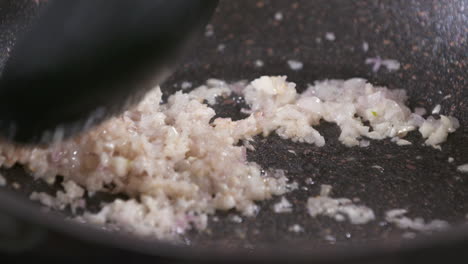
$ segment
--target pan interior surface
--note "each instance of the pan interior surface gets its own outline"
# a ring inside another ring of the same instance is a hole
[[[416,131],[406,137],[414,144],[410,146],[399,146],[389,140],[373,141],[367,148],[347,147],[338,142],[339,128],[324,122],[317,128],[327,139],[327,145],[321,147],[284,140],[273,134],[267,138],[256,137],[254,143],[255,151],[248,151],[248,158],[265,168],[284,169],[288,178],[298,182],[300,188],[284,195],[293,205],[292,213],[274,213],[271,206],[280,201],[280,197],[259,203],[261,209],[256,217],[244,217],[235,211],[219,212],[210,220],[206,231],[190,231],[183,240],[193,248],[248,249],[270,249],[279,245],[294,245],[308,249],[311,256],[323,248],[380,243],[396,244],[427,235],[413,230],[402,229],[384,220],[386,211],[399,208],[406,209],[410,218],[421,217],[427,221],[438,219],[448,221],[453,227],[465,223],[468,210],[468,177],[457,170],[457,166],[468,162],[468,131],[464,128],[468,120],[467,59],[468,49],[466,37],[466,0],[452,0],[441,3],[437,1],[372,1],[368,0],[348,1],[331,0],[301,1],[244,1],[222,1],[211,23],[212,27],[202,38],[180,69],[164,84],[167,91],[179,89],[183,81],[191,82],[194,88],[210,77],[229,81],[252,80],[263,75],[287,75],[289,81],[295,82],[299,91],[304,90],[308,84],[318,80],[362,77],[375,84],[408,91],[410,108],[423,107],[430,112],[436,105],[441,105],[441,114],[452,115],[459,119],[461,127],[449,137],[440,150],[423,145],[423,141]],[[328,217],[309,217],[306,204],[309,197],[318,195],[322,184],[333,186],[332,197],[356,199],[374,211],[376,219],[364,225],[353,225],[346,221],[340,222]],[[0,8],[2,22],[0,26],[0,65],[4,62],[17,34],[22,31],[40,7],[26,1],[7,1]],[[50,187],[39,181],[35,181],[19,167],[1,171],[9,182],[18,182],[21,187],[14,191],[27,195],[36,190],[53,192],[57,186]],[[220,98],[215,108],[218,116],[238,118],[245,117],[240,111],[242,104],[232,104],[233,98]],[[397,59],[401,66],[396,72],[382,68],[375,72],[365,62],[367,58]],[[101,202],[116,198],[108,195],[97,195],[90,203],[91,209],[96,209]],[[287,60],[295,60],[303,63],[303,69],[294,70],[289,67]],[[155,247],[151,254],[164,254]],[[290,228],[296,225],[302,228],[296,232]]]

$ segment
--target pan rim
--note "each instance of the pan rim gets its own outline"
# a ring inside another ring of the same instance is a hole
[[[421,252],[428,252],[435,248],[451,247],[456,250],[453,246],[468,242],[468,225],[461,224],[446,230],[431,235],[429,239],[423,236],[410,240],[403,240],[397,243],[389,243],[383,240],[376,242],[368,242],[358,245],[339,246],[316,250],[306,250],[306,247],[285,247],[285,244],[274,244],[265,249],[255,249],[237,248],[220,251],[213,250],[208,247],[173,244],[159,240],[153,240],[149,241],[135,236],[107,231],[92,225],[69,220],[57,213],[41,210],[42,207],[16,192],[1,187],[0,192],[0,211],[27,222],[36,224],[47,229],[87,242],[120,249],[155,257],[163,257],[187,260],[216,261],[268,261],[273,262],[292,261],[341,262],[359,259],[361,261]]]

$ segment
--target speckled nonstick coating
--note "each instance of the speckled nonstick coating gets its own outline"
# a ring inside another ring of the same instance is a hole
[[[305,260],[348,261],[357,255],[366,257],[387,255],[385,261],[408,260],[412,257],[427,257],[452,239],[460,245],[468,240],[468,231],[461,226],[430,238],[420,235],[413,241],[404,240],[401,235],[406,232],[384,221],[384,211],[396,208],[408,208],[408,216],[447,220],[455,226],[466,221],[465,216],[468,212],[468,175],[457,172],[456,166],[468,162],[468,132],[465,127],[468,121],[467,57],[468,51],[468,2],[463,0],[357,1],[330,0],[298,1],[222,1],[212,22],[215,33],[211,36],[203,36],[180,68],[163,86],[166,94],[178,90],[182,81],[189,81],[196,85],[211,77],[234,81],[242,79],[250,80],[262,75],[287,75],[289,80],[296,82],[300,91],[317,79],[363,77],[376,84],[406,89],[410,97],[410,107],[424,107],[430,111],[436,104],[442,104],[441,114],[453,115],[460,120],[461,128],[450,136],[440,151],[422,145],[423,141],[418,133],[411,133],[407,138],[414,143],[410,146],[398,146],[388,140],[372,141],[368,148],[346,147],[336,141],[340,130],[334,125],[322,124],[319,128],[327,140],[326,146],[321,148],[310,145],[293,143],[273,135],[267,138],[257,137],[254,145],[256,150],[248,153],[248,158],[267,168],[285,169],[289,177],[299,183],[300,189],[285,195],[294,206],[292,214],[275,214],[271,207],[279,198],[259,203],[262,208],[256,218],[243,218],[242,224],[231,221],[236,212],[223,212],[218,214],[219,222],[210,221],[207,231],[188,233],[186,240],[190,247],[175,247],[158,242],[145,242],[131,237],[124,242],[114,239],[118,234],[88,234],[91,228],[70,223],[64,223],[52,213],[42,214],[24,200],[14,197],[18,203],[33,211],[19,215],[34,215],[31,219],[46,225],[53,222],[57,228],[69,234],[156,255],[201,258],[230,256],[268,258],[264,252],[271,253],[270,260],[291,259],[295,257]],[[311,218],[307,213],[305,205],[308,197],[318,195],[320,184],[332,184],[332,197],[359,198],[361,202],[374,210],[377,220],[364,225],[352,225],[346,222],[338,222],[326,217]],[[8,30],[16,30],[16,25],[27,24],[21,18],[35,13],[36,7],[16,1],[7,8],[0,7],[0,63],[7,57],[6,48],[14,43],[14,37]],[[2,172],[8,177],[22,183],[21,193],[27,193],[34,189],[47,189],[42,183],[30,181],[20,167]],[[401,69],[393,73],[381,68],[376,74],[364,62],[367,57],[377,57],[399,60]],[[220,116],[243,117],[239,112],[240,106],[227,97],[215,108]],[[285,62],[292,59],[305,63],[302,70],[292,71]],[[287,229],[294,224],[300,224],[306,232],[294,233]],[[333,32],[336,38],[333,42],[325,38],[326,32]],[[2,190],[0,196],[12,198],[12,193]],[[283,20],[275,20],[275,12],[282,12]],[[263,60],[264,67],[255,67],[255,60]],[[359,247],[354,253],[346,249],[350,245]],[[311,178],[315,184],[304,184],[305,178]],[[365,52],[362,47],[365,41],[370,48]],[[464,248],[450,247],[462,253]],[[453,157],[455,161],[448,164],[448,157]],[[15,213],[11,206],[2,206]],[[384,169],[372,168],[376,164]]]

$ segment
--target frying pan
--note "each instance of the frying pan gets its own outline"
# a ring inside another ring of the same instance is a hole
[[[457,117],[462,125],[442,146],[441,151],[422,145],[423,141],[417,133],[408,134],[413,146],[398,146],[388,140],[372,141],[368,148],[346,147],[337,141],[339,130],[335,125],[321,124],[318,129],[330,139],[322,148],[281,139],[275,135],[255,138],[255,151],[248,152],[248,158],[267,168],[285,169],[289,178],[299,182],[300,189],[285,195],[294,206],[292,214],[275,214],[271,207],[280,197],[259,203],[261,210],[255,218],[243,218],[241,223],[232,222],[234,211],[217,213],[218,221],[210,220],[208,230],[201,232],[191,231],[185,237],[185,243],[175,244],[136,237],[120,232],[112,232],[67,220],[67,212],[45,211],[26,197],[33,190],[53,192],[57,188],[34,180],[19,166],[1,172],[11,182],[16,181],[21,186],[0,188],[0,211],[2,215],[15,217],[18,225],[23,222],[34,224],[19,227],[24,249],[38,241],[43,229],[85,242],[97,248],[118,248],[127,253],[197,261],[293,261],[339,263],[386,263],[424,261],[430,262],[468,258],[468,228],[464,225],[468,211],[468,176],[457,171],[457,166],[468,162],[468,132],[464,126],[468,121],[467,58],[468,50],[468,1],[462,0],[380,0],[248,1],[221,1],[212,23],[215,34],[203,36],[171,78],[163,84],[167,95],[179,89],[181,81],[191,81],[195,86],[212,77],[233,81],[242,79],[251,80],[262,75],[287,75],[289,80],[296,82],[300,91],[317,79],[363,77],[375,84],[408,90],[410,107],[424,107],[429,110],[439,103],[443,109],[440,113]],[[332,184],[334,197],[357,198],[375,211],[376,220],[364,225],[352,225],[325,217],[311,218],[307,213],[305,205],[307,198],[319,194],[320,184]],[[30,0],[9,0],[0,2],[0,66],[4,63],[17,38],[32,22],[44,4],[37,4]],[[422,217],[427,220],[442,219],[450,222],[452,229],[431,235],[417,234],[415,239],[403,238],[404,231],[384,221],[384,211],[396,208],[406,208],[410,217]],[[402,67],[393,73],[384,69],[374,72],[364,60],[376,56],[398,60]],[[219,116],[242,117],[240,104],[232,104],[232,100],[223,100],[215,108]],[[103,194],[90,201],[90,211],[113,197]],[[304,62],[303,70],[292,71],[286,62],[292,59]],[[293,224],[304,226],[304,232],[297,233],[287,230]],[[255,60],[263,61],[264,67],[256,66]],[[282,12],[282,19],[275,19],[276,12]],[[311,178],[315,184],[305,184],[306,178]],[[327,33],[333,33],[336,39],[326,38]],[[369,49],[364,51],[363,42],[368,43]],[[449,157],[455,158],[453,164],[447,161]]]

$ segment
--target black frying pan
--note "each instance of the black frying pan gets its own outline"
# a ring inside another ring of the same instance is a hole
[[[235,212],[219,212],[219,222],[210,222],[209,231],[188,233],[186,237],[187,245],[173,245],[158,241],[150,241],[115,232],[109,232],[65,220],[66,213],[44,212],[35,204],[26,199],[28,193],[34,190],[54,191],[42,183],[33,181],[19,166],[2,172],[10,181],[18,181],[22,186],[17,190],[10,186],[0,189],[0,212],[85,241],[151,255],[196,260],[263,260],[274,261],[289,260],[358,263],[374,262],[379,263],[422,260],[435,261],[457,257],[467,258],[468,240],[468,229],[463,226],[468,209],[468,175],[456,172],[456,166],[468,162],[468,131],[463,127],[468,121],[467,59],[468,49],[468,2],[464,0],[436,1],[417,0],[407,1],[363,1],[317,0],[309,1],[222,1],[213,20],[214,36],[203,37],[176,73],[164,84],[169,92],[183,81],[192,81],[196,86],[211,76],[228,80],[252,79],[265,74],[285,74],[301,88],[317,79],[363,77],[374,83],[408,90],[411,107],[422,106],[429,110],[440,102],[443,114],[456,116],[462,125],[456,133],[450,135],[441,151],[421,146],[422,140],[416,132],[409,135],[414,144],[408,147],[401,147],[387,140],[374,142],[367,148],[348,148],[337,142],[338,128],[332,125],[323,124],[318,128],[332,138],[324,148],[282,140],[273,135],[267,138],[258,137],[255,143],[256,151],[249,153],[249,158],[265,167],[286,169],[289,176],[302,184],[309,176],[317,183],[285,195],[295,207],[293,214],[274,214],[270,207],[278,198],[260,203],[262,209],[256,218],[245,218],[242,223],[233,223],[230,219]],[[377,220],[365,225],[358,226],[321,217],[315,219],[308,216],[305,207],[307,197],[318,194],[320,183],[333,185],[333,197],[358,197],[376,213]],[[31,0],[7,0],[0,3],[0,64],[4,62],[17,37],[31,22],[40,8]],[[383,221],[385,211],[393,208],[407,208],[411,217],[419,216],[428,220],[441,219],[449,221],[454,227],[448,231],[430,236],[420,235],[410,240],[402,238],[403,231]],[[396,58],[403,66],[396,72],[381,71],[373,73],[370,66],[364,63],[366,57]],[[221,102],[217,107],[218,115],[240,117],[239,106]],[[286,62],[289,58],[305,62],[301,71],[291,71]],[[25,238],[35,239],[40,233],[35,229],[26,228],[22,232]],[[298,223],[307,231],[298,234],[288,231],[288,226]],[[92,207],[111,197],[101,195],[90,202]],[[329,42],[325,37],[326,32],[333,32],[337,38]],[[283,20],[277,21],[273,17],[279,10],[283,15]],[[254,62],[259,58],[266,64],[259,69]],[[365,40],[370,46],[366,53],[361,47]],[[383,167],[383,171],[372,169],[373,164]],[[456,161],[450,165],[447,161],[452,156]],[[294,150],[297,155],[287,151]]]

